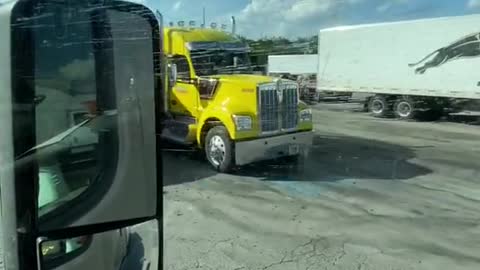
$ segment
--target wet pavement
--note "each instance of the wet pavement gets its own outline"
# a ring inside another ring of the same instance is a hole
[[[477,269],[480,265],[479,244],[480,230],[480,190],[478,162],[480,155],[480,129],[476,126],[444,121],[436,122],[405,122],[392,119],[375,119],[362,112],[359,104],[317,104],[314,113],[316,135],[309,158],[297,166],[280,161],[263,162],[243,167],[231,174],[216,174],[201,158],[185,153],[165,153],[164,220],[165,269],[425,269]]]

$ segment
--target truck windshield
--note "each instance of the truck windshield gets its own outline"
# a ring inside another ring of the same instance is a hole
[[[245,50],[228,50],[215,48],[213,49],[192,50],[190,53],[193,66],[197,75],[202,76],[206,76],[220,74],[244,74],[253,73],[248,55]]]

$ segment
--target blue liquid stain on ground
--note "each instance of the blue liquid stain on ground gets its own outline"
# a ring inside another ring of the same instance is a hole
[[[355,185],[358,179],[344,179],[340,181],[311,182],[305,181],[285,180],[276,180],[268,181],[269,185],[274,188],[282,192],[284,192],[293,197],[310,198],[317,198],[321,196],[325,193],[329,191],[329,187],[334,186],[346,186]]]
[[[348,186],[353,187],[358,183],[358,179],[334,176],[324,178],[320,181],[312,181],[295,179],[295,177],[287,177],[283,178],[277,177],[261,180],[265,184],[287,195],[292,197],[312,199],[318,198],[327,193],[332,191],[331,187]],[[193,184],[205,190],[210,190],[215,183],[204,179],[193,182]]]
[[[282,192],[284,192],[291,196],[298,197],[302,197],[315,198],[320,196],[324,188],[321,185],[309,182],[286,181],[282,180],[280,181],[269,181],[269,184],[274,188]]]

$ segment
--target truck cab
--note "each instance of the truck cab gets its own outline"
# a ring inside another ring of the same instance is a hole
[[[252,68],[248,58],[249,48],[232,34],[217,30],[201,28],[163,28],[164,54],[168,63],[165,95],[167,120],[164,121],[163,138],[178,144],[189,145],[204,150],[208,160],[218,171],[227,172],[237,165],[242,165],[257,161],[287,156],[297,156],[305,154],[312,142],[312,114],[307,105],[299,100],[299,88],[297,82],[265,76],[253,75]]]

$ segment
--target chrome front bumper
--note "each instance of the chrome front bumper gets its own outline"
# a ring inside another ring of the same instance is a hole
[[[307,131],[305,132],[301,132],[263,138],[253,140],[236,142],[235,145],[235,157],[236,165],[244,165],[252,162],[264,160],[273,159],[280,157],[293,155],[304,154],[308,153],[308,151],[313,142],[313,131]]]

